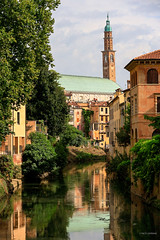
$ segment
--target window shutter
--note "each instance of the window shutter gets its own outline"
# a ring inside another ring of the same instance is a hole
[[[157,112],[160,113],[160,97],[157,97]]]
[[[156,69],[150,69],[147,73],[147,83],[153,84],[157,84],[158,82],[158,73]]]

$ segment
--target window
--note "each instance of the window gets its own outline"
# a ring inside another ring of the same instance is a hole
[[[101,108],[101,112],[103,112],[103,108]]]
[[[149,71],[148,69],[147,76],[147,83],[152,84],[158,84],[158,71],[155,69],[150,69]]]
[[[133,99],[131,102],[131,115],[133,115]]]
[[[94,130],[98,130],[98,124],[96,123],[94,123]]]
[[[137,127],[135,130],[135,141],[137,142],[138,141],[137,138]]]
[[[157,113],[160,113],[160,97],[157,97]]]
[[[134,132],[132,128],[132,140],[134,137]]]
[[[80,96],[80,101],[83,101],[83,96]]]
[[[112,53],[110,56],[110,61],[113,62],[114,62],[114,55]]]
[[[105,55],[104,61],[107,62],[107,55]]]
[[[101,130],[103,130],[103,125],[101,125]]]
[[[132,74],[131,75],[131,88],[137,85],[137,72],[136,71]]]
[[[20,124],[20,112],[17,112],[17,124],[21,125]]]
[[[137,98],[135,98],[135,114],[137,114]]]
[[[19,151],[21,154],[23,150],[23,146],[21,145],[19,145]]]
[[[107,115],[108,111],[108,110],[109,109],[105,108],[105,112]]]
[[[18,228],[18,213],[17,210],[14,214],[13,219],[13,227],[14,229]]]
[[[104,137],[105,136],[101,135],[101,139],[103,142],[104,138]]]
[[[110,120],[114,119],[113,118],[113,109],[111,109],[110,112]]]
[[[101,116],[101,121],[103,121],[103,116]]]
[[[108,122],[108,117],[106,115],[106,122]]]

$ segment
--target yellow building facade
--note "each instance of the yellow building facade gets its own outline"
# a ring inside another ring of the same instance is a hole
[[[127,108],[127,107],[130,103],[130,89],[127,89],[122,92],[120,89],[117,89],[117,90],[113,99],[109,104],[110,117],[109,126],[109,151],[111,156],[115,156],[116,152],[116,151],[122,154],[124,153],[124,150],[129,154],[130,146],[128,146],[124,149],[124,147],[119,145],[117,140],[116,133],[119,132],[120,128],[123,128],[125,121],[125,112]]]
[[[0,153],[1,155],[6,154],[13,156],[13,160],[15,164],[21,164],[22,160],[22,153],[25,148],[26,142],[26,106],[21,106],[19,110],[17,111],[13,110],[12,113],[12,119],[14,123],[11,128],[11,131],[14,133],[7,136],[6,135],[6,140],[2,142],[2,145],[0,149]]]
[[[93,115],[91,117],[91,129],[90,133],[91,139],[93,139],[95,141],[95,145],[96,145],[104,149],[108,149],[109,147],[109,135],[108,131],[109,123],[109,110],[108,103],[106,102],[91,102],[90,106],[90,110],[93,111]]]

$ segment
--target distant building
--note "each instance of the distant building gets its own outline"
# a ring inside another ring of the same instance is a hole
[[[47,135],[47,126],[45,121],[41,120],[27,120],[26,123],[26,144],[31,144],[31,140],[29,138],[30,133],[35,132],[40,132],[46,135]]]
[[[115,63],[115,52],[113,49],[113,45],[112,30],[110,25],[109,16],[107,16],[106,25],[104,31],[104,51],[102,51],[103,69],[103,78],[97,77],[78,76],[61,74],[59,81],[58,79],[59,84],[63,87],[68,101],[83,102],[83,103],[96,100],[100,102],[109,101],[112,97],[116,89],[120,87],[116,82]]]
[[[67,101],[70,107],[70,124],[81,130],[85,129],[84,128],[84,123],[82,113],[82,109],[94,111],[91,117],[90,134],[92,140],[94,140],[94,144],[103,148],[108,149],[109,147],[109,111],[108,102],[112,100],[113,97],[116,90],[121,88],[116,82],[115,63],[115,52],[113,49],[113,45],[112,30],[110,25],[109,16],[107,16],[106,24],[104,31],[104,51],[102,51],[103,69],[103,78],[97,77],[77,76],[69,75],[65,75],[61,74],[58,81],[60,85],[64,88],[65,96],[66,94]]]
[[[90,103],[90,110],[94,111],[93,112],[93,114],[91,117],[91,129],[90,133],[91,139],[94,139],[95,141],[95,145],[100,146],[100,147],[105,149],[109,149],[109,129],[108,131],[109,125],[109,110],[108,103],[106,102],[94,102],[94,101]]]
[[[115,91],[119,86],[118,84],[108,79],[96,77],[77,76],[69,75],[61,75],[60,79],[58,81],[60,85],[64,88],[66,96],[69,97],[67,98],[76,102],[86,102],[91,101],[95,99],[98,101],[107,101],[111,99]]]
[[[123,128],[125,121],[125,112],[127,108],[127,107],[130,103],[130,89],[125,89],[127,90],[122,91],[119,89],[117,89],[114,98],[109,104],[110,117],[109,128],[109,137],[110,135],[109,142],[109,151],[112,157],[113,156],[114,156],[116,152],[117,151],[123,154],[124,152],[124,147],[119,145],[117,140],[116,133],[119,132],[120,128]],[[129,152],[130,146],[127,146],[125,150],[128,154]]]
[[[70,111],[69,116],[70,114],[69,124],[75,127],[80,130],[83,130],[83,122],[82,111],[82,107],[75,102],[69,102],[68,104],[70,107]]]

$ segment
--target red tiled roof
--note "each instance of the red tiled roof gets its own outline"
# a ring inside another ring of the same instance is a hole
[[[145,59],[160,59],[160,50],[157,50],[146,54],[144,54],[138,57],[135,57],[134,60]]]

